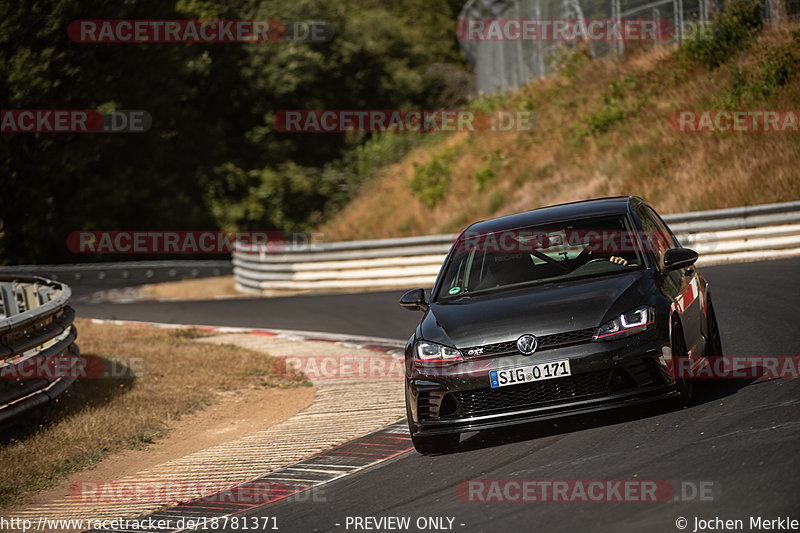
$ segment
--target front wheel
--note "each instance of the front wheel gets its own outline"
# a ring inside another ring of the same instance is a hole
[[[685,364],[682,360],[688,358],[688,354],[681,324],[675,317],[672,323],[672,332],[671,343],[673,368],[676,369],[675,378],[676,384],[676,388],[680,395],[680,401],[682,405],[687,406],[691,404],[693,393],[693,379],[690,373],[689,365]],[[684,372],[688,375],[682,376]]]
[[[707,331],[708,335],[707,344],[706,355],[712,357],[719,357],[723,356],[723,351],[720,333],[715,312],[710,296],[707,296]]]

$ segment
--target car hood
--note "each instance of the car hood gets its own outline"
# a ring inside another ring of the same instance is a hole
[[[526,333],[538,336],[597,327],[609,319],[646,302],[653,289],[652,281],[645,271],[638,271],[633,273],[559,283],[544,284],[530,288],[462,298],[452,301],[432,303],[420,326],[422,338],[460,348],[513,340]]]

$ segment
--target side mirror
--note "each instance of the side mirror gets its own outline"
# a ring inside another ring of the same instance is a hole
[[[411,311],[425,311],[428,309],[428,305],[425,299],[425,291],[421,287],[407,292],[401,297],[400,302],[401,307]]]
[[[693,250],[686,248],[671,248],[666,251],[664,255],[664,270],[669,271],[687,268],[694,264],[698,258],[698,253]]]

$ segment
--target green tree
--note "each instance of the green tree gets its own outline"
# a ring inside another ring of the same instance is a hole
[[[0,4],[0,97],[3,109],[143,109],[153,117],[152,129],[145,133],[107,134],[0,134],[0,163],[4,172],[0,189],[0,263],[80,262],[88,258],[71,254],[64,245],[68,234],[76,230],[161,229],[308,229],[345,201],[376,165],[371,159],[377,153],[399,157],[408,147],[408,141],[371,141],[368,134],[288,134],[275,131],[271,118],[280,109],[338,109],[428,107],[456,103],[468,92],[468,68],[460,54],[453,30],[460,3],[450,0],[392,2],[361,0],[340,4],[319,0],[242,0],[227,2],[212,0],[129,0],[109,3],[99,0],[26,0]],[[329,23],[335,32],[331,41],[233,44],[89,44],[70,41],[66,30],[71,20],[89,19],[242,19],[317,20]]]

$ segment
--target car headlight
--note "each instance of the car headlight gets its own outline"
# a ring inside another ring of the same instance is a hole
[[[423,365],[432,365],[456,362],[462,360],[462,355],[459,350],[428,341],[421,340],[416,342],[415,350],[416,354],[415,361]]]
[[[593,336],[593,340],[612,340],[640,333],[651,328],[654,323],[654,309],[648,306],[640,306],[617,317],[609,321],[598,328]]]

